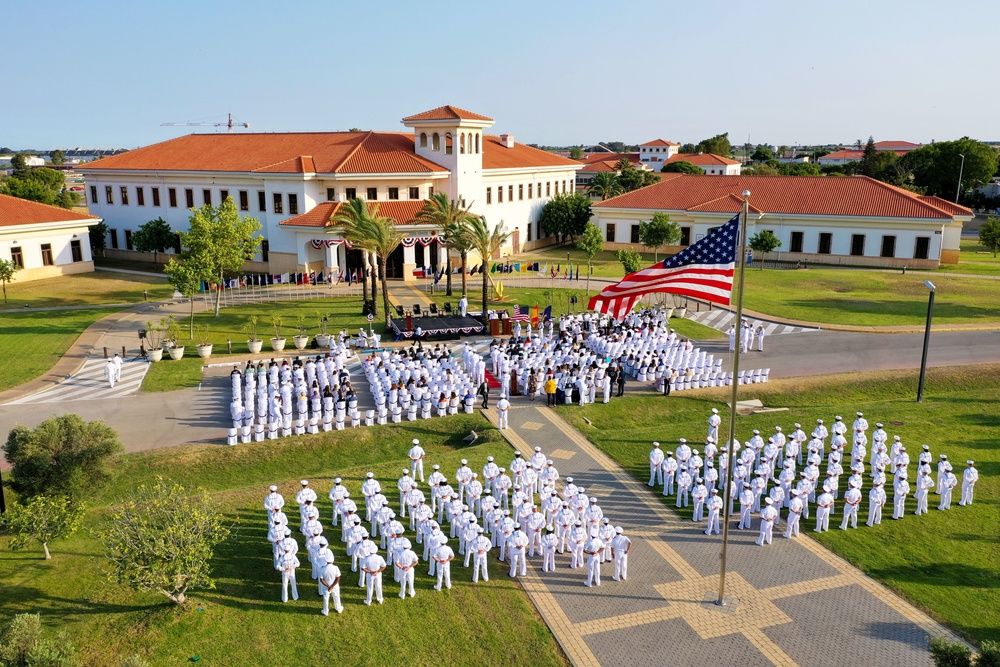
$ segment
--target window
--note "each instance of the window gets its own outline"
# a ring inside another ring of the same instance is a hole
[[[524,185],[519,183],[518,188],[518,199],[523,201],[524,197]]]
[[[145,206],[144,188],[140,186],[136,186],[136,202],[137,206]]]
[[[269,261],[269,241],[265,239],[261,241],[261,249],[262,261],[265,262]]]
[[[478,154],[480,153],[480,135],[476,132],[475,139],[475,153]]]
[[[453,154],[453,136],[449,133],[445,133],[445,154],[449,155]]]
[[[529,222],[527,226],[527,241],[530,242],[533,240],[533,226],[531,222]]]
[[[880,257],[888,257],[890,258],[895,257],[896,236],[892,235],[884,235],[882,238]]]
[[[414,200],[419,199],[419,187],[409,187],[409,199]]]
[[[492,187],[487,187],[486,190],[486,204],[488,205],[492,204]]]
[[[111,246],[112,249],[118,249],[119,247],[118,235],[116,229],[110,229],[109,231]]]
[[[512,184],[508,186],[508,201],[513,201],[514,199],[514,188],[513,184]]]
[[[96,205],[98,202],[98,194],[97,187],[93,185],[90,186],[91,203]]]
[[[551,182],[546,182],[546,197],[550,197],[551,193]]]
[[[630,242],[633,243],[640,243],[639,228],[638,224],[631,225]]]
[[[427,134],[425,133],[421,133],[420,136],[420,144],[419,142],[420,147],[425,148],[427,147],[428,143],[427,138]]]
[[[851,243],[850,254],[853,256],[864,256],[865,239],[865,235],[861,234],[853,234],[851,238]]]
[[[799,253],[803,252],[803,243],[804,233],[801,231],[791,231],[790,248],[791,252]]]
[[[44,266],[50,266],[54,265],[53,256],[51,246],[51,244],[47,243],[45,244],[41,244],[40,249],[41,247],[42,262]]]
[[[248,191],[244,190],[239,190],[239,206],[241,211],[249,211],[249,202]]]
[[[273,212],[276,214],[283,214],[283,201],[281,193],[272,193],[273,207]]]
[[[288,193],[288,209],[290,215],[297,215],[299,212],[298,202],[296,193]]]
[[[151,187],[152,203],[153,207],[160,207],[161,205],[160,195],[160,191],[158,187]]]
[[[528,198],[529,200],[533,198],[533,184],[529,182],[528,187]]]
[[[428,191],[428,197],[432,197],[433,196],[435,191],[433,186],[429,186]]]
[[[20,246],[16,246],[11,248],[11,260],[19,269],[23,269],[24,265],[22,248]]]
[[[225,202],[229,197],[229,191],[227,190],[220,190],[220,204]]]
[[[170,207],[175,208],[178,206],[177,199],[177,193],[175,188],[168,188],[168,199]]]
[[[499,203],[503,203],[503,197],[504,191],[503,186],[498,186],[497,189],[497,202]]]
[[[174,236],[173,250],[175,254],[181,254],[182,250],[182,238],[180,233],[176,233]]]
[[[326,188],[326,197],[327,201],[336,201],[336,188]]]
[[[207,206],[212,206],[212,194],[210,189],[203,189],[203,204]]]
[[[257,196],[258,194],[258,212],[266,212],[267,208],[266,205],[266,195],[264,191],[258,191]]]
[[[821,233],[819,236],[818,254],[830,254],[832,245],[832,233]]]
[[[460,140],[460,154],[465,154],[465,143],[466,145],[465,133],[461,133],[459,138]]]
[[[113,199],[113,193],[112,186],[108,185],[109,186],[105,186],[106,202],[109,206],[114,204]]]
[[[377,188],[371,187],[366,188],[366,198],[373,201],[378,199],[378,193]]]
[[[680,246],[687,246],[691,244],[691,227],[687,226],[681,227],[681,231]]]
[[[71,246],[72,262],[83,262],[83,257],[81,243],[79,239],[71,240]]]
[[[425,251],[425,247],[419,244],[414,244],[414,262],[416,266],[422,267],[426,265]]]
[[[187,188],[189,189],[185,189],[185,196],[186,208],[190,209],[194,207],[194,200],[193,189]]]
[[[133,250],[134,248],[132,240],[132,230],[125,230],[124,234],[125,238],[126,250]]]
[[[120,186],[121,205],[126,206],[128,205],[128,190],[127,186]]]
[[[356,188],[346,188],[345,191],[346,199],[351,200],[357,198]]]
[[[606,231],[605,240],[610,243],[615,241],[616,225],[612,223],[610,224],[606,224]]]
[[[929,255],[930,237],[917,237],[915,241],[914,259],[928,259]]]
[[[440,151],[440,138],[439,134],[435,132],[432,136],[432,151]]]
[[[399,200],[399,187],[389,187],[388,190],[388,200]]]

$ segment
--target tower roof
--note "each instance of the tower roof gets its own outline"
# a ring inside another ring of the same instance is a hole
[[[403,118],[403,122],[420,121],[451,120],[469,120],[493,123],[494,119],[449,105],[445,105],[434,109]]]

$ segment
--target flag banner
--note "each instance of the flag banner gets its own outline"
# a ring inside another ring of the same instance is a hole
[[[517,273],[521,272],[521,266],[523,266],[519,263],[515,263],[512,268],[512,272],[517,272]]]
[[[425,277],[425,271],[423,267],[418,267],[413,270],[413,276],[417,278],[421,278]]]
[[[525,322],[529,321],[528,309],[519,305],[513,305],[513,314],[510,319],[515,322]]]
[[[576,278],[574,279],[579,280],[580,278],[580,265],[578,264],[576,268]]]
[[[550,320],[552,316],[552,305],[548,305],[544,310],[542,314],[542,321],[546,322]]]
[[[539,307],[536,303],[531,309],[531,323],[536,325],[539,321]]]
[[[732,293],[740,213],[727,223],[672,257],[640,271],[627,275],[618,283],[605,288],[589,301],[589,308],[621,320],[644,294],[658,292],[677,294],[701,299],[721,305],[729,305]]]
[[[547,264],[542,266],[539,270],[540,273],[548,273],[549,269],[549,265]]]

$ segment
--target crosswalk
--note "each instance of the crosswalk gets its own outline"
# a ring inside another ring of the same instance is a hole
[[[104,376],[104,369],[107,362],[102,359],[92,359],[86,361],[83,367],[75,374],[53,386],[42,391],[10,402],[5,405],[31,404],[86,400],[97,400],[111,398],[120,398],[136,394],[149,367],[149,363],[141,361],[127,361],[122,364],[121,379],[112,390]]]
[[[711,310],[692,313],[687,313],[687,318],[700,324],[711,327],[722,332],[727,332],[736,317],[733,312],[719,308]],[[763,324],[765,335],[775,335],[819,331],[817,328],[813,328],[789,325],[757,319],[746,318],[755,328]]]

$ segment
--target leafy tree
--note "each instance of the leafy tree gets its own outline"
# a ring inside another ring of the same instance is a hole
[[[577,247],[587,255],[588,261],[588,270],[586,290],[587,295],[589,296],[589,287],[592,263],[593,259],[603,248],[604,239],[600,229],[596,226],[588,223],[585,228],[581,238],[576,242]]]
[[[489,272],[487,265],[509,239],[510,233],[505,231],[503,222],[498,223],[491,231],[485,217],[477,216],[470,219],[468,233],[472,248],[477,251],[480,256],[482,264],[482,316],[484,326],[488,326],[489,319],[488,314]],[[549,205],[561,196],[568,197],[575,195],[561,195],[550,200]]]
[[[579,160],[583,158],[584,154],[583,147],[575,146],[570,149],[569,155],[570,159]]]
[[[979,234],[979,238],[980,244],[993,252],[995,258],[1000,248],[1000,217],[995,216],[990,218],[980,227]]]
[[[972,183],[976,181],[988,182],[997,170],[999,155],[990,145],[964,137],[956,141],[940,142],[923,146],[906,154],[902,160],[907,171],[912,172],[914,185],[925,189],[927,194],[937,196],[951,200],[959,186],[959,173],[961,169],[963,183]],[[962,167],[962,155],[966,156]]]
[[[195,265],[204,268],[206,274],[201,278],[222,284],[226,274],[240,271],[245,263],[252,260],[261,243],[261,237],[256,235],[261,228],[258,218],[239,215],[232,197],[228,198],[217,207],[205,205],[199,209],[192,209],[188,232],[181,234],[182,246],[187,247],[189,256],[195,258]],[[215,316],[219,316],[222,290],[216,290]]]
[[[988,640],[984,640],[981,644],[979,654],[976,660],[976,667],[1000,667],[1000,642]]]
[[[616,173],[612,172],[599,172],[595,176],[592,182],[587,188],[587,194],[592,197],[600,197],[603,201],[624,193],[623,188]]]
[[[80,194],[65,188],[56,194],[54,201],[55,205],[65,209],[71,209],[79,203],[80,199]]]
[[[65,184],[65,174],[61,171],[43,167],[29,170],[25,175],[24,178],[42,183],[47,188],[55,192],[61,190]]]
[[[748,245],[752,250],[761,254],[770,253],[782,245],[780,240],[770,230],[761,230],[754,235],[749,241]],[[762,271],[764,267],[762,260],[760,264]]]
[[[726,157],[730,155],[731,149],[731,144],[728,136],[728,132],[716,135],[707,139],[703,140],[699,143],[695,152],[710,153]]]
[[[396,227],[392,218],[378,216],[378,203],[369,211],[367,202],[356,199],[351,201],[344,214],[339,214],[333,219],[343,225],[342,232],[344,236],[353,246],[371,252],[378,264],[378,276],[381,282],[385,323],[387,327],[391,324],[390,320],[391,314],[388,296],[386,273],[387,259],[399,246],[404,236]],[[373,305],[376,296],[373,283]],[[377,308],[372,313],[377,316]]]
[[[639,226],[639,240],[646,247],[654,249],[654,261],[658,261],[658,249],[664,245],[676,244],[681,239],[681,230],[678,224],[671,221],[669,215],[658,211],[649,222],[642,222]]]
[[[745,166],[740,172],[744,175],[781,175],[781,170],[777,167],[767,162]]]
[[[692,143],[685,143],[679,148],[679,152],[688,154],[692,153],[696,153],[698,149],[696,145]]]
[[[639,170],[630,164],[619,172],[618,180],[625,192],[630,192],[655,183],[662,179],[659,175],[649,171]]]
[[[822,173],[819,165],[812,163],[779,163],[778,169],[778,173],[782,175],[809,176],[818,176]]]
[[[661,173],[674,173],[697,174],[705,174],[704,170],[696,165],[688,161],[681,160],[665,164],[661,169]]]
[[[57,192],[53,191],[47,187],[42,182],[26,178],[12,176],[0,183],[0,194],[5,194],[10,196],[41,203],[51,205],[55,204]]]
[[[758,145],[750,157],[753,161],[760,162],[764,162],[774,158],[774,153],[769,146],[763,145]]]
[[[19,269],[20,267],[11,260],[0,259],[0,282],[2,285],[4,299],[4,303],[8,303],[7,290],[6,291],[7,284],[13,282],[15,274]]]
[[[449,200],[446,194],[442,192],[436,192],[428,199],[416,218],[416,222],[437,226],[445,235],[446,241],[444,246],[448,249],[446,295],[452,296],[452,272],[450,251],[454,250],[459,253],[462,260],[462,269],[463,295],[466,295],[466,282],[465,270],[468,248],[464,238],[464,231],[468,218],[472,215],[468,207],[464,206],[459,201]]]
[[[89,237],[92,254],[96,255],[99,253],[103,256],[107,243],[107,238],[109,231],[109,227],[103,220],[98,223],[90,225],[89,230]]]
[[[153,486],[141,485],[113,507],[105,524],[96,534],[110,563],[109,579],[134,590],[160,592],[176,605],[185,604],[187,591],[192,588],[214,588],[210,564],[216,546],[230,536],[230,529],[223,525],[223,518],[204,489],[190,490],[176,483],[159,478]]]
[[[959,643],[953,643],[941,637],[932,637],[929,642],[929,647],[932,659],[937,667],[971,667],[972,663],[971,650],[965,644]]]
[[[169,225],[161,216],[142,224],[132,235],[133,246],[140,252],[153,252],[155,264],[158,252],[165,252],[167,248],[173,245],[176,235]]]
[[[75,649],[67,632],[61,631],[53,637],[47,635],[42,625],[39,614],[17,614],[5,628],[0,639],[0,665],[7,667],[76,667],[78,663],[75,654]]]
[[[622,264],[626,275],[636,272],[642,268],[642,259],[640,254],[634,250],[630,249],[620,249],[616,251],[616,257]]]
[[[201,289],[202,281],[208,272],[207,267],[197,265],[198,257],[185,253],[179,258],[171,258],[164,267],[164,272],[167,276],[170,283],[177,291],[189,300],[190,307],[189,318],[189,339],[193,339],[194,323],[194,296]]]
[[[68,537],[78,529],[85,513],[85,508],[83,504],[67,497],[55,496],[34,496],[23,504],[14,504],[5,515],[5,527],[16,535],[9,544],[12,550],[17,551],[26,547],[29,542],[34,541],[41,543],[46,561],[51,558],[48,544],[54,540]]]
[[[50,153],[50,157],[52,165],[63,165],[65,162],[65,154],[61,149],[56,149]]]
[[[567,237],[576,237],[582,233],[591,216],[591,203],[589,197],[580,193],[568,193],[554,196],[543,208],[540,214],[539,220],[542,230],[549,234],[557,234],[563,240]]]
[[[23,153],[19,152],[12,157],[11,163],[14,176],[19,178],[24,176],[29,170],[27,162],[27,156]]]
[[[65,414],[44,421],[32,430],[18,423],[10,432],[3,448],[4,456],[12,467],[11,488],[23,498],[58,495],[81,497],[85,489],[89,491],[101,485],[108,478],[107,465],[110,458],[123,449],[115,431],[100,420],[85,422],[78,414]]]

